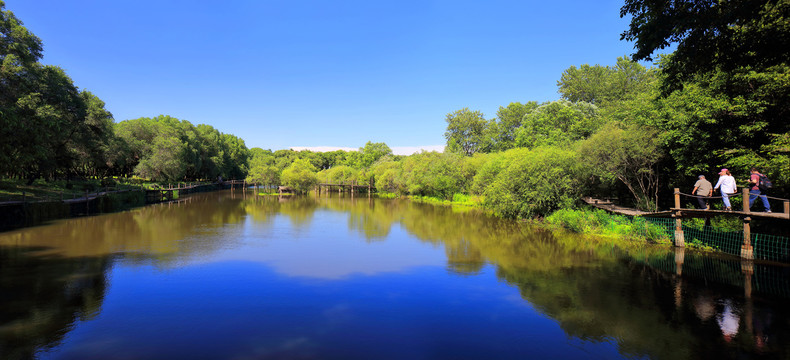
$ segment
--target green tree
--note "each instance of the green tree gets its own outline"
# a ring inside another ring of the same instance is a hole
[[[562,146],[569,145],[571,142],[589,137],[594,132],[603,124],[604,120],[599,115],[598,108],[594,105],[582,102],[574,103],[564,100],[560,100],[544,104],[524,115],[521,127],[516,132],[516,146],[533,148],[545,145],[558,145]]]
[[[621,126],[615,123],[609,123],[590,138],[580,143],[579,148],[581,162],[590,166],[595,174],[605,182],[610,182],[615,179],[625,185],[634,197],[636,205],[640,208],[653,211],[657,209],[659,185],[659,175],[656,167],[663,155],[659,139],[655,130],[634,124]]]
[[[114,122],[112,114],[105,109],[105,103],[89,91],[84,90],[79,93],[82,100],[86,107],[86,112],[83,121],[79,124],[79,128],[70,139],[69,150],[75,160],[75,172],[84,176],[104,177],[109,173],[112,162],[111,146],[113,142],[114,132],[113,128]]]
[[[538,102],[531,101],[524,104],[517,102],[511,103],[506,107],[499,107],[495,122],[491,123],[489,127],[489,131],[491,135],[491,141],[492,150],[497,151],[503,151],[515,147],[516,135],[516,131],[522,124],[523,117],[529,112],[538,107]]]
[[[41,175],[52,179],[58,171],[62,173],[74,167],[75,159],[69,149],[73,137],[79,134],[81,125],[86,117],[86,106],[78,90],[71,80],[61,68],[53,66],[41,66],[35,72],[35,91],[22,96],[16,102],[18,114],[25,124],[14,136],[22,141],[12,153],[18,165],[23,168],[31,181]]]
[[[589,65],[585,64],[578,67],[572,66],[563,72],[558,83],[559,91],[563,98],[572,102],[586,102],[602,107],[612,103],[630,99],[640,94],[650,90],[657,79],[654,69],[647,69],[642,65],[625,57],[618,57],[615,66]]]
[[[580,170],[580,163],[575,152],[557,147],[550,146],[533,149],[518,148],[506,151],[499,160],[510,160],[498,163],[501,169],[492,181],[486,185],[484,205],[505,217],[522,218],[538,215],[545,215],[555,210],[574,206],[580,195],[580,188],[577,174]]]
[[[260,184],[270,187],[270,186],[279,185],[280,179],[280,172],[275,165],[275,159],[271,150],[266,150],[256,147],[251,149],[250,148],[249,171],[246,179],[247,183]]]
[[[392,150],[384,143],[373,143],[369,141],[363,147],[359,148],[360,158],[360,163],[358,164],[358,168],[368,168],[379,159],[384,156],[392,155]]]
[[[152,145],[150,154],[140,161],[140,162],[135,168],[135,172],[138,176],[158,181],[173,181],[183,179],[187,171],[187,162],[185,159],[187,155],[187,145],[177,137],[164,134],[156,136]]]
[[[318,179],[316,175],[316,169],[307,159],[296,159],[287,167],[282,171],[281,180],[284,185],[292,187],[296,191],[300,193],[305,193],[309,191],[318,183]]]
[[[371,166],[371,171],[375,184],[376,188],[379,192],[394,193],[405,193],[405,187],[402,187],[399,179],[402,179],[402,162],[396,160],[390,156],[385,156]]]
[[[447,142],[447,150],[453,152],[459,152],[467,156],[470,156],[479,151],[487,152],[486,129],[489,123],[480,111],[471,111],[467,108],[465,108],[446,115],[447,128],[445,135]]]
[[[40,130],[35,128],[37,124],[26,119],[18,105],[18,100],[36,91],[35,84],[36,74],[41,66],[36,62],[41,58],[43,46],[40,39],[30,32],[24,27],[22,22],[10,11],[5,9],[5,3],[0,0],[0,172],[5,174],[20,173],[19,165],[26,165],[37,157],[33,152],[35,146],[22,136],[28,134],[34,134]]]
[[[463,181],[461,155],[456,153],[421,152],[405,158],[402,165],[401,177],[396,181],[400,182],[400,187],[405,189],[409,194],[423,196],[432,196],[450,200],[455,193],[460,191],[460,187]]]
[[[636,60],[651,60],[654,53],[673,44],[677,47],[662,69],[666,77],[663,83],[666,94],[681,87],[683,82],[715,69],[727,72],[745,68],[758,71],[787,63],[788,59],[787,50],[790,46],[790,2],[769,0],[716,1],[712,0],[626,0],[621,9],[621,17],[631,16],[629,29],[621,34],[621,39],[634,42],[635,52],[632,56]]]

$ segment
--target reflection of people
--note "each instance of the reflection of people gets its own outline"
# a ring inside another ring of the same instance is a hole
[[[707,201],[708,200],[702,197],[710,197],[713,191],[711,183],[706,179],[704,175],[699,175],[697,182],[694,184],[694,188],[692,194],[700,197],[697,198],[698,204],[698,209],[708,209]]]
[[[770,206],[764,190],[761,191],[760,184],[760,178],[761,174],[759,172],[756,168],[752,167],[751,170],[750,180],[749,181],[750,185],[749,208],[751,208],[755,200],[759,196],[761,199],[766,213],[771,213]]]
[[[724,337],[726,341],[730,341],[738,333],[739,327],[740,317],[735,312],[734,305],[730,299],[726,299],[724,302],[724,309],[722,313],[717,316],[717,321]]]
[[[721,188],[720,190],[725,208],[723,209],[726,211],[731,211],[731,205],[729,199],[728,200],[729,195],[735,194],[737,190],[735,179],[731,175],[728,169],[724,168],[719,172],[719,178],[716,185],[715,184],[714,190]]]

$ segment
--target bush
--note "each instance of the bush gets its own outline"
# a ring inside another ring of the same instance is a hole
[[[299,193],[306,193],[318,183],[315,167],[306,159],[297,159],[283,171],[281,177],[283,184],[291,187]]]
[[[484,205],[503,216],[514,218],[522,218],[548,214],[557,209],[573,207],[580,195],[580,183],[576,176],[579,171],[579,162],[575,152],[551,146],[531,150],[527,149],[516,149],[505,151],[504,158],[512,160],[503,162],[503,169],[486,188]]]

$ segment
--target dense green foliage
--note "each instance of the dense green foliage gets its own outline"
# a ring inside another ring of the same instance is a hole
[[[194,126],[187,121],[163,115],[153,118],[142,118],[120,122],[115,125],[117,139],[115,153],[119,160],[113,164],[117,175],[124,175],[132,173],[138,176],[158,180],[170,180],[191,179],[242,178],[246,175],[249,152],[242,139],[232,135],[222,133],[208,125]]]
[[[621,16],[631,15],[630,29],[622,33],[621,38],[635,42],[636,51],[632,56],[637,60],[650,59],[655,51],[676,44],[677,48],[663,68],[668,80],[664,82],[664,88],[669,91],[682,87],[685,81],[693,80],[693,75],[706,74],[714,70],[729,73],[747,68],[759,71],[776,66],[787,65],[790,42],[790,24],[790,2],[783,0],[749,0],[727,1],[701,0],[626,0],[621,10]]]

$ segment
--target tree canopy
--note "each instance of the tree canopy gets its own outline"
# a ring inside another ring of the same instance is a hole
[[[652,60],[655,52],[676,43],[676,49],[662,68],[667,80],[667,89],[676,89],[693,76],[717,69],[727,72],[741,68],[764,69],[787,63],[790,46],[790,2],[783,0],[730,0],[726,1],[706,0],[626,0],[621,9],[621,17],[631,15],[630,28],[621,34],[621,39],[635,42],[634,60]]]

